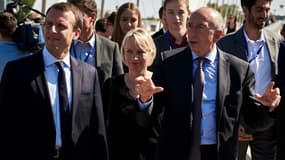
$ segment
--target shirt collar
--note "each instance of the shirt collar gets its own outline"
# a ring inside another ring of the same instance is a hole
[[[249,43],[261,42],[265,42],[265,36],[263,32],[261,32],[261,35],[259,39],[255,41],[250,39],[247,34],[245,30],[245,28],[243,28],[243,33],[245,37],[246,42]]]
[[[46,47],[44,47],[43,50],[43,58],[45,67],[49,67],[49,66],[54,64],[55,62],[59,61],[63,61],[66,67],[67,66],[69,68],[71,68],[70,61],[70,56],[63,57],[65,58],[61,60],[59,60],[50,53]]]
[[[215,44],[213,48],[209,53],[208,53],[203,57],[210,61],[210,63],[214,63],[217,53],[217,49]],[[192,53],[192,59],[194,60],[199,57],[193,50]]]
[[[164,32],[169,35],[169,37],[172,42],[172,45],[174,46],[170,46],[175,48],[173,49],[178,48],[184,47],[188,45],[186,35],[186,33],[183,37],[183,42],[182,40],[181,44],[177,44],[175,43],[176,39],[169,31]]]
[[[79,43],[87,43],[93,48],[97,47],[95,45],[96,35],[93,33],[92,37],[88,40],[90,41],[84,42],[83,42],[80,40],[79,39],[75,40],[74,39],[74,44],[77,45]]]

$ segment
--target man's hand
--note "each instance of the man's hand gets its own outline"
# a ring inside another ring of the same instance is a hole
[[[265,106],[269,107],[271,112],[273,110],[279,105],[281,99],[280,92],[279,88],[273,88],[275,84],[276,83],[272,82],[268,85],[268,89],[267,87],[266,91],[263,96],[262,96],[258,94],[256,94],[256,99],[260,102]]]

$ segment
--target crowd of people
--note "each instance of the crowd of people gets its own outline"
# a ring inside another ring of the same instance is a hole
[[[43,24],[43,31],[45,44],[41,50],[34,53],[26,53],[18,49],[13,37],[17,26],[17,20],[13,14],[5,11],[0,13],[0,98],[1,154],[9,160],[21,159],[38,160],[168,160],[245,160],[247,147],[251,148],[252,160],[285,160],[284,116],[285,108],[285,42],[282,36],[284,29],[277,33],[264,29],[269,16],[272,0],[241,0],[241,5],[244,15],[244,22],[239,28],[236,24],[235,17],[231,15],[226,23],[218,10],[208,7],[203,7],[191,12],[189,8],[189,0],[165,0],[158,13],[162,26],[161,30],[152,35],[143,28],[140,9],[133,3],[129,2],[123,4],[115,11],[105,15],[103,19],[97,19],[97,5],[95,0],[70,0],[53,4],[48,8]]]

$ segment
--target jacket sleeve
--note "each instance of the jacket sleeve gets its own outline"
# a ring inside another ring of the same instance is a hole
[[[248,64],[248,69],[246,75],[244,83],[243,92],[244,97],[243,100],[242,110],[241,110],[244,123],[244,127],[246,127],[247,132],[250,133],[257,131],[263,131],[267,129],[272,126],[274,121],[270,115],[268,108],[264,106],[259,102],[256,100],[255,95],[254,89],[255,81],[254,74],[250,69],[249,65]]]

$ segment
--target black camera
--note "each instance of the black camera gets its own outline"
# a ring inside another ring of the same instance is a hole
[[[14,39],[20,49],[29,52],[35,52],[39,50],[43,47],[44,43],[44,40],[42,28],[41,24],[32,19],[26,19],[23,21],[18,22],[17,28],[14,34]],[[6,8],[6,12],[7,11],[15,15],[18,13],[21,8],[24,8],[35,12],[43,17],[45,17],[46,16],[42,13],[24,4],[17,1],[18,2],[14,2],[7,4]]]
[[[19,24],[14,34],[14,39],[20,49],[26,51],[31,52],[35,52],[39,50],[43,47],[44,43],[44,41],[42,29],[41,25],[38,23],[33,23],[25,22]]]

